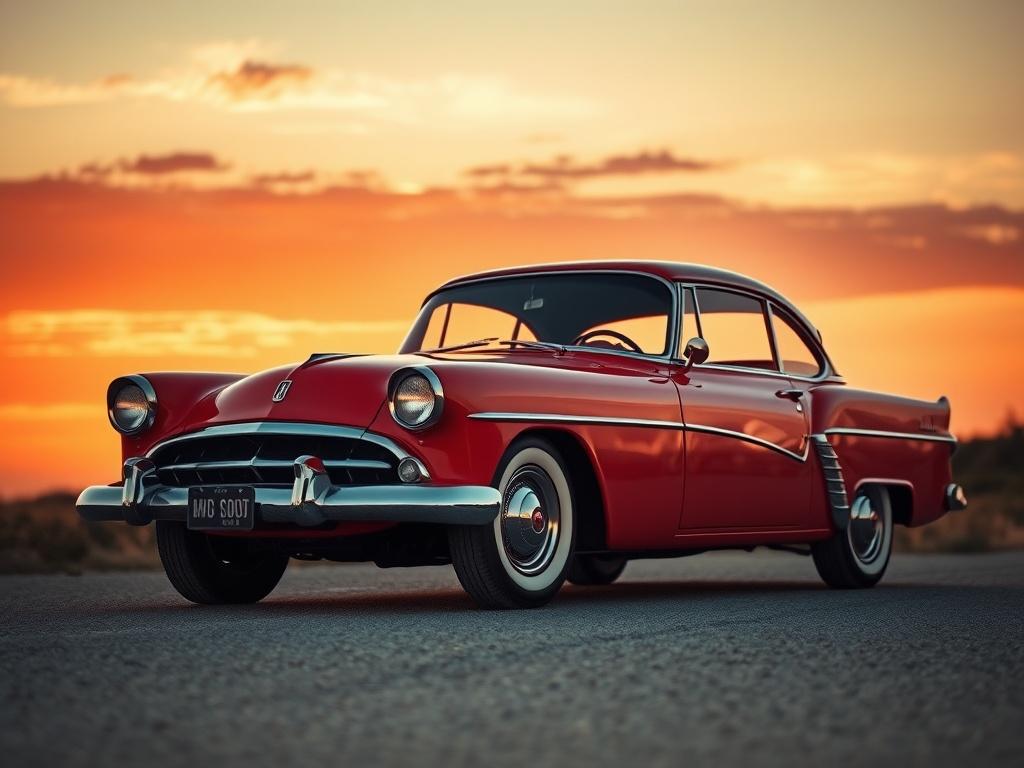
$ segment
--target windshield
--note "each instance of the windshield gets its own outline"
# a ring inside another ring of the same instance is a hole
[[[500,341],[518,340],[593,347],[655,355],[666,354],[673,300],[671,289],[659,280],[641,275],[610,273],[577,273],[521,276],[481,281],[453,287],[433,295],[422,309],[401,350],[405,353],[443,349],[460,346],[465,350],[479,351]]]

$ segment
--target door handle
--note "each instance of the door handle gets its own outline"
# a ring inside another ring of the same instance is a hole
[[[780,398],[791,400],[795,402],[801,399],[804,395],[804,391],[799,389],[783,389],[776,391],[775,395]]]

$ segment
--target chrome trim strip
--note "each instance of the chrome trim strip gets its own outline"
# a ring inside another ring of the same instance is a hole
[[[546,423],[562,423],[670,429],[703,433],[733,438],[772,450],[795,460],[803,462],[807,460],[808,448],[806,441],[802,455],[766,440],[744,433],[701,424],[671,421],[579,415],[502,412],[481,412],[468,415],[468,418],[487,421]]]
[[[835,427],[823,430],[825,435],[840,435],[874,437],[879,438],[912,440],[932,442],[941,442],[956,445],[958,441],[954,435],[935,435],[855,428]]]
[[[805,438],[803,454],[799,454],[769,441],[744,433],[710,426],[688,423],[685,427],[686,431],[691,431],[733,438],[769,449],[800,462],[805,462],[808,455],[808,442]]]
[[[328,437],[335,437],[367,441],[375,444],[389,451],[400,460],[410,455],[395,442],[389,438],[355,427],[299,422],[264,422],[260,421],[209,426],[199,430],[175,436],[159,443],[151,448],[145,455],[150,459],[156,452],[168,446],[181,442],[223,436],[252,435],[253,434]]]
[[[558,423],[591,424],[596,425],[658,428],[683,430],[687,427],[682,422],[627,418],[596,416],[541,413],[506,412],[480,412],[467,415],[471,419],[489,421],[517,422]]]

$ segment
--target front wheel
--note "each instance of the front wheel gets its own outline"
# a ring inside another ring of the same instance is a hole
[[[159,555],[168,579],[181,595],[192,602],[202,604],[255,603],[268,595],[279,582],[290,560],[287,555],[264,549],[246,539],[223,536],[211,536],[200,532],[188,530],[183,523],[170,521],[156,521],[156,533]]]
[[[892,544],[892,513],[890,499],[886,488],[878,486],[871,486],[860,489],[850,506],[850,516],[846,530],[839,532],[830,539],[812,544],[812,556],[819,575],[831,588],[862,588],[874,586],[882,577],[890,559]]]
[[[517,608],[538,607],[550,601],[562,585],[574,547],[575,531],[575,508],[569,472],[557,449],[547,441],[539,438],[528,438],[513,443],[496,475],[498,488],[502,496],[499,513],[491,526],[454,526],[449,529],[449,542],[452,561],[460,583],[475,601],[483,608]]]

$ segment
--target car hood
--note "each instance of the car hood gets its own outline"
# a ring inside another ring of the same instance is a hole
[[[191,420],[196,426],[253,421],[285,421],[326,423],[367,428],[385,403],[387,385],[391,375],[400,368],[424,363],[422,359],[414,356],[332,355],[315,355],[303,363],[267,370],[245,377],[213,393],[193,411]],[[282,398],[278,390],[285,381],[291,382]]]

